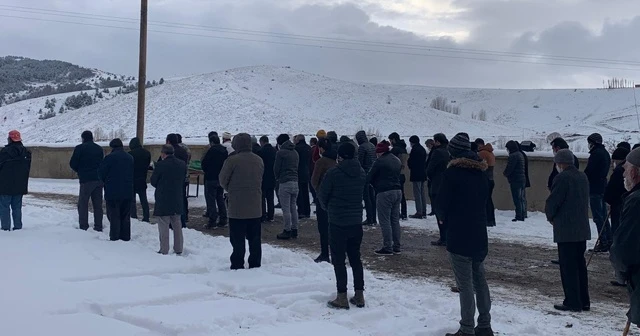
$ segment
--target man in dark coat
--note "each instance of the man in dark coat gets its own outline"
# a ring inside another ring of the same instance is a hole
[[[208,223],[205,226],[206,229],[212,229],[218,227],[223,227],[227,225],[227,216],[226,205],[224,201],[224,191],[220,184],[219,178],[219,174],[228,156],[227,148],[222,145],[218,136],[213,136],[209,139],[210,143],[210,147],[202,159],[201,163],[201,167],[205,175],[206,194],[207,204]]]
[[[88,219],[88,206],[89,200],[91,200],[94,214],[94,230],[101,232],[103,228],[103,212],[102,208],[103,198],[103,185],[98,176],[98,169],[104,157],[104,152],[103,148],[93,142],[93,134],[89,131],[84,131],[81,136],[83,143],[75,147],[73,154],[70,160],[70,167],[78,175],[80,186],[77,208],[79,217],[79,227],[83,230],[88,230],[89,226]]]
[[[401,211],[400,218],[403,220],[407,220],[408,218],[406,197],[404,188],[406,183],[406,176],[404,172],[407,167],[407,164],[409,155],[408,155],[406,142],[400,138],[399,134],[394,132],[395,133],[390,134],[388,138],[392,146],[391,153],[400,159],[402,166],[402,171],[400,177],[400,182],[402,186],[402,192]]]
[[[349,302],[358,307],[364,307],[364,278],[360,250],[363,236],[362,219],[362,199],[366,176],[356,157],[356,147],[349,143],[345,143],[338,147],[339,162],[337,167],[331,168],[326,174],[318,192],[318,197],[323,209],[327,210],[329,218],[329,228],[331,256],[336,277],[337,287],[337,296],[335,300],[328,302],[329,307],[339,309],[349,309]],[[349,301],[347,297],[347,272],[345,262],[345,253],[353,272],[355,296]]]
[[[178,255],[182,254],[183,250],[183,238],[182,227],[179,222],[183,212],[184,177],[187,171],[187,167],[185,162],[175,157],[174,152],[174,147],[170,145],[164,145],[162,149],[162,156],[163,160],[157,164],[151,177],[151,183],[155,190],[155,199],[154,214],[158,219],[158,225],[160,245],[159,254],[168,255],[170,247],[169,236],[170,227],[173,227],[174,241],[174,252]]]
[[[531,187],[531,185],[529,175],[529,162],[528,157],[524,151],[522,149],[520,143],[516,141],[516,143],[520,152],[523,156],[524,160],[524,166],[525,178],[526,182],[525,183],[525,187],[522,194],[522,198],[524,213],[524,219],[528,218],[528,206],[526,189]]]
[[[185,146],[181,146],[180,139],[177,134],[171,134],[167,135],[166,144],[169,144],[174,147],[174,156],[179,159],[183,161],[188,167],[190,160],[190,155]],[[188,221],[188,198],[189,178],[188,173],[185,177],[184,185],[185,191],[183,199],[184,206],[183,207],[183,212],[181,219],[182,227],[186,229],[186,224]]]
[[[28,184],[32,155],[30,151],[24,147],[20,133],[16,130],[11,130],[8,136],[8,143],[0,152],[0,221],[2,231],[9,231],[11,228],[11,221],[13,218],[13,230],[18,230],[22,229],[22,203],[23,195],[26,195],[28,191]]]
[[[295,144],[295,149],[299,156],[298,173],[298,188],[299,192],[297,198],[298,215],[300,219],[309,218],[311,214],[309,186],[310,178],[310,173],[309,169],[311,162],[311,147],[306,142],[305,135],[300,134],[295,137],[296,146]]]
[[[263,135],[260,139],[260,144],[262,148],[258,155],[263,159],[264,171],[262,183],[262,199],[263,197],[262,205],[263,213],[262,222],[272,222],[274,219],[275,208],[274,207],[274,197],[276,181],[274,170],[275,159],[277,151],[269,142],[269,138]]]
[[[419,219],[426,218],[426,204],[425,183],[427,179],[426,168],[427,154],[425,148],[420,144],[420,140],[418,136],[415,135],[410,137],[409,141],[410,141],[411,150],[409,154],[408,165],[410,172],[410,180],[413,184],[414,197],[416,209],[416,213],[409,217]]]
[[[129,141],[129,154],[134,158],[134,193],[131,204],[131,218],[137,218],[136,193],[139,197],[143,212],[143,222],[149,222],[149,205],[146,192],[147,186],[147,173],[149,169],[151,161],[151,155],[149,151],[143,148],[138,138],[135,137]]]
[[[574,154],[568,149],[562,149],[556,153],[554,160],[560,173],[555,177],[551,193],[546,202],[545,211],[547,219],[553,226],[554,242],[558,244],[558,253],[561,277],[565,298],[563,303],[554,306],[556,310],[578,312],[590,309],[587,269],[584,254],[586,250],[586,241],[591,239],[591,233],[588,213],[589,203],[589,184],[586,175],[574,166]]]
[[[358,143],[358,159],[365,172],[368,173],[376,160],[376,149],[374,145],[369,142],[365,131],[361,130],[356,133],[356,140]],[[365,203],[366,219],[363,223],[363,225],[376,225],[376,196],[374,190],[370,184],[366,184],[363,196],[364,202]]]
[[[607,219],[607,210],[604,198],[608,175],[611,168],[611,158],[609,153],[604,146],[602,135],[595,133],[588,137],[588,141],[590,152],[590,156],[588,160],[587,166],[584,171],[589,180],[590,204],[592,216],[600,234],[598,246],[593,247],[595,252],[608,252],[611,244],[611,235],[609,222]]]
[[[559,150],[564,149],[569,149],[569,145],[567,143],[564,139],[559,137],[560,138],[556,138],[550,143],[554,154],[558,152]],[[550,191],[552,188],[554,178],[559,174],[554,163],[553,165],[552,171],[548,179],[548,190]],[[574,155],[574,165],[578,170],[580,167],[578,158]]]
[[[484,172],[487,168],[487,164],[481,160],[477,154],[471,151],[471,144],[467,134],[460,133],[451,139],[448,148],[452,159],[442,178],[441,185],[438,197],[436,211],[438,218],[447,223],[447,230],[446,243],[460,296],[461,316],[459,332],[446,336],[460,336],[467,335],[492,336],[490,308],[491,304],[490,292],[485,276],[484,261],[488,253],[488,241],[486,219],[486,204],[489,193],[489,184]],[[475,321],[476,303],[479,314],[477,327],[474,329]]]
[[[443,176],[448,166],[450,159],[450,154],[448,150],[449,142],[445,135],[440,133],[434,135],[434,146],[429,155],[430,157],[426,172],[428,178],[429,178],[431,186],[430,188],[431,194],[430,196],[432,209],[433,209],[440,205],[438,199],[440,192]],[[431,243],[435,246],[445,246],[447,241],[446,237],[447,231],[446,226],[446,222],[437,216],[437,210],[436,215],[440,236],[440,240]]]
[[[625,187],[628,192],[623,197],[623,206],[620,224],[614,235],[610,253],[610,258],[614,266],[615,270],[624,274],[630,295],[630,309],[627,314],[628,320],[634,324],[640,326],[640,244],[638,243],[640,240],[640,149],[634,149],[626,158],[624,175]]]
[[[107,155],[101,164],[98,171],[98,175],[100,179],[104,184],[107,216],[110,222],[110,240],[115,241],[120,240],[129,241],[131,237],[131,223],[130,216],[132,197],[133,196],[134,164],[133,157],[124,151],[124,146],[121,140],[116,138],[109,143],[112,150],[111,154]]]
[[[332,145],[330,141],[325,138],[321,138],[318,143],[319,153],[321,157],[317,162],[316,160],[314,171],[311,179],[311,183],[314,188],[319,191],[323,180],[329,170],[337,165],[337,150],[336,145]],[[316,207],[318,228],[320,239],[321,254],[315,259],[315,263],[326,262],[330,262],[329,245],[329,220],[327,211],[318,203]]]
[[[401,253],[400,205],[402,197],[400,179],[402,165],[399,159],[390,152],[390,143],[383,141],[376,146],[376,152],[377,158],[367,175],[367,183],[375,187],[378,216],[383,238],[383,247],[375,252],[377,255],[391,255]]]
[[[627,191],[624,184],[624,165],[626,162],[626,157],[631,151],[625,147],[619,147],[612,153],[612,160],[615,167],[606,188],[604,198],[605,202],[610,205],[611,231],[613,236],[619,225],[622,211],[623,201],[622,197]],[[616,279],[610,282],[612,285],[622,287],[626,286],[624,276],[621,272],[615,272]]]
[[[523,194],[525,191],[526,181],[524,157],[520,151],[518,144],[514,141],[508,141],[506,145],[509,155],[506,167],[503,174],[508,180],[510,187],[516,213],[513,222],[525,220],[525,215],[526,209],[523,208]]]

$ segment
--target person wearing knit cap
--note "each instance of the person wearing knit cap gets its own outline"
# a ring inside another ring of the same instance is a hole
[[[349,309],[350,303],[360,308],[365,307],[364,290],[364,282],[363,267],[360,255],[360,248],[363,236],[363,229],[362,225],[363,215],[362,207],[364,186],[366,181],[366,174],[355,156],[357,148],[349,143],[344,143],[338,149],[339,162],[338,166],[329,170],[325,175],[318,192],[318,199],[322,208],[328,211],[329,225],[329,237],[331,256],[336,278],[337,295],[335,300],[328,302],[328,307],[336,309]],[[348,258],[353,274],[355,296],[349,300],[347,296],[347,271],[345,263],[345,254]]]
[[[312,146],[312,152],[311,157],[312,161],[312,165],[316,163],[321,157],[319,152],[320,148],[316,146]],[[327,138],[327,133],[326,131],[321,129],[316,134],[317,139],[318,141],[324,138]]]
[[[390,152],[390,144],[384,140],[376,146],[376,154],[377,158],[367,175],[367,183],[374,187],[376,194],[376,207],[383,238],[383,247],[374,253],[381,255],[393,255],[401,252],[400,233],[401,235],[400,222],[400,208],[402,197],[400,178],[402,168],[402,164],[400,160]]]
[[[448,148],[449,142],[445,135],[440,133],[434,135],[434,146],[429,155],[428,164],[426,172],[430,185],[430,191],[431,207],[436,216],[436,221],[438,224],[440,235],[440,240],[430,243],[435,246],[446,246],[446,224],[438,214],[438,210],[437,208],[440,204],[438,199],[440,194],[442,181],[445,172],[449,164],[451,155]]]
[[[550,144],[552,148],[554,155],[561,149],[570,149],[568,144],[563,138],[559,137],[553,140]],[[551,173],[548,179],[547,187],[550,192],[554,179],[559,173],[556,168],[556,164],[553,164]],[[578,158],[574,154],[574,166],[579,169],[580,166]]]
[[[619,226],[616,231],[613,238],[613,243],[610,250],[610,259],[613,264],[616,271],[624,273],[630,293],[630,309],[627,314],[628,320],[635,325],[640,325],[640,281],[640,244],[637,243],[640,241],[640,149],[636,148],[627,155],[624,167],[624,178],[625,188],[628,192],[623,197],[622,213]]]
[[[486,204],[489,193],[488,181],[484,173],[488,165],[475,154],[470,151],[471,146],[468,135],[459,133],[450,141],[448,146],[453,158],[450,162],[442,177],[440,190],[438,194],[436,212],[439,220],[447,224],[446,245],[460,297],[460,311],[461,315],[460,326],[458,333],[446,335],[452,336],[469,335],[492,335],[490,310],[491,306],[490,291],[485,277],[484,262],[488,254],[488,242],[486,212]],[[479,314],[476,329],[474,317],[477,309]]]
[[[229,155],[230,154],[233,153],[232,141],[232,135],[228,132],[224,132],[222,136],[223,143],[222,144],[227,150]]]
[[[110,223],[110,240],[115,241],[119,240],[128,241],[131,239],[131,217],[130,219],[132,197],[134,193],[133,185],[134,175],[134,162],[133,157],[124,151],[122,140],[116,138],[110,142],[109,146],[112,148],[112,152],[104,158],[98,170],[98,175],[100,179],[104,184],[107,217]]]
[[[1,230],[6,231],[11,230],[11,222],[13,218],[13,230],[19,230],[23,228],[22,217],[22,204],[23,196],[27,194],[32,155],[30,151],[23,146],[20,132],[16,130],[11,130],[8,135],[8,143],[0,152],[0,218]]]
[[[416,211],[414,215],[408,217],[418,219],[426,218],[427,213],[426,204],[426,196],[425,183],[427,180],[426,168],[427,154],[426,150],[421,144],[418,136],[415,135],[410,137],[409,142],[410,142],[411,150],[409,153],[409,158],[407,163],[410,171],[410,180],[413,185],[413,189]]]
[[[587,176],[589,180],[590,204],[593,219],[600,233],[598,245],[594,247],[594,251],[599,253],[608,252],[611,244],[611,235],[609,222],[607,219],[607,208],[604,199],[604,195],[608,177],[611,169],[611,156],[603,144],[602,135],[595,133],[588,137],[590,156],[584,172]]]
[[[632,148],[631,149],[631,144],[628,142],[624,141],[617,144],[616,148],[622,148],[626,149],[630,152]]]
[[[611,175],[605,190],[604,199],[606,203],[610,206],[611,232],[614,236],[619,225],[622,212],[623,196],[627,191],[626,191],[624,183],[624,165],[626,162],[626,158],[630,151],[625,145],[617,148],[612,154],[612,158],[614,169]],[[616,272],[614,281],[610,281],[612,285],[622,287],[626,286],[625,282],[624,273]]]
[[[590,303],[587,270],[585,261],[586,241],[591,239],[590,223],[588,214],[589,204],[589,182],[587,176],[574,166],[574,154],[568,149],[562,149],[555,154],[554,161],[557,166],[559,173],[554,180],[551,192],[546,201],[545,212],[547,220],[553,227],[554,244],[557,243],[561,279],[565,297],[563,303],[554,305],[555,310],[579,312],[590,310]]]
[[[316,136],[319,139],[325,138],[327,137],[327,133],[326,131],[321,129],[322,130],[317,131]]]

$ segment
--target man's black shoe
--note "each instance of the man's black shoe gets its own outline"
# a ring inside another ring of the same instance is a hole
[[[554,309],[561,311],[580,312],[584,310],[581,308],[577,308],[579,309],[569,307],[564,305],[565,304],[556,304],[555,306],[554,304]]]

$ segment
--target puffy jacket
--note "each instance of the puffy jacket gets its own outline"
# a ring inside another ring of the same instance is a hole
[[[427,154],[426,149],[420,144],[415,144],[412,148],[410,154],[409,152],[408,166],[410,170],[410,182],[423,182],[427,180],[426,168]]]
[[[546,201],[545,211],[548,221],[553,223],[554,243],[560,243],[581,242],[591,239],[591,234],[589,218],[589,192],[588,181],[585,174],[574,167],[570,166],[555,178],[550,195]]]
[[[28,190],[28,184],[32,155],[30,151],[24,147],[21,142],[12,142],[4,147],[0,152],[0,195],[7,195],[14,196],[27,194]]]
[[[327,210],[330,224],[337,226],[345,226],[362,225],[363,217],[362,205],[364,188],[366,176],[357,159],[349,159],[341,162],[335,167],[330,169],[326,174],[320,186],[317,196],[323,209]]]
[[[358,159],[363,169],[367,172],[370,170],[376,160],[376,150],[374,145],[368,141],[365,131],[359,131],[356,135],[356,139],[358,143]]]
[[[427,176],[430,181],[430,192],[434,195],[438,195],[440,191],[443,175],[447,168],[450,160],[450,155],[445,144],[434,148],[433,148],[430,154],[431,157],[427,169]]]
[[[521,155],[522,154],[524,161],[525,182],[525,188],[527,188],[531,187],[529,175],[529,162],[528,157],[524,151],[520,150]]]
[[[299,154],[295,151],[295,147],[291,141],[287,141],[282,144],[277,152],[274,165],[274,173],[277,181],[281,184],[288,182],[298,182],[298,176]]]
[[[83,183],[95,181],[99,181],[98,170],[104,157],[104,149],[92,141],[87,141],[75,147],[74,151],[70,160],[70,168],[77,173],[79,178],[79,182]]]
[[[389,152],[385,153],[375,161],[372,167],[367,174],[367,183],[372,185],[377,193],[380,193],[393,190],[402,190],[402,186],[400,180],[400,176],[402,168],[402,165],[400,161],[396,156]]]
[[[596,144],[591,150],[587,165],[584,171],[589,180],[590,192],[591,195],[604,195],[611,164],[611,157],[609,153],[602,144]]]
[[[110,201],[116,201],[132,199],[133,193],[133,180],[134,164],[133,157],[127,153],[121,147],[113,149],[110,154],[105,157],[100,166],[98,172],[100,179],[104,184],[105,200]]]
[[[185,162],[177,158],[173,155],[171,155],[156,164],[150,180],[151,184],[155,189],[155,195],[154,216],[160,217],[163,216],[182,215],[184,206],[183,206],[185,189],[184,184],[184,177],[187,172],[187,167]]]
[[[129,154],[133,157],[134,161],[134,191],[142,191],[147,189],[147,173],[148,173],[151,161],[151,153],[147,150],[142,147],[138,138],[134,137],[129,144]]]
[[[201,163],[201,167],[205,175],[205,181],[219,181],[219,175],[224,163],[227,159],[228,155],[228,151],[223,145],[219,144],[215,144],[210,147],[202,159]]]
[[[264,170],[262,185],[262,188],[267,189],[274,189],[276,184],[276,178],[274,172],[274,168],[275,160],[277,152],[275,148],[270,144],[265,144],[262,148],[258,154],[263,160]]]
[[[551,190],[553,185],[553,182],[555,178],[559,173],[556,168],[556,166],[557,165],[553,164],[552,171],[548,179],[548,189]],[[578,158],[574,155],[574,165],[578,170],[580,167],[580,166]]]
[[[489,180],[494,181],[494,170],[496,162],[496,158],[494,154],[494,150],[491,144],[489,143],[483,146],[479,146],[479,150],[478,154],[481,159],[487,163],[488,167],[485,174]]]
[[[311,152],[311,147],[304,141],[300,141],[296,144],[295,149],[298,154],[298,181],[301,183],[308,183],[310,180],[310,174]]]
[[[616,166],[610,178],[605,191],[604,198],[606,203],[612,206],[621,206],[623,201],[622,197],[627,191],[624,185],[624,161]]]
[[[524,157],[518,148],[517,143],[510,141],[506,144],[510,154],[508,158],[507,165],[504,170],[503,174],[508,180],[509,184],[519,184],[526,185],[525,164]]]

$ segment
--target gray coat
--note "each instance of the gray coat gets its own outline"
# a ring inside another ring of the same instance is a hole
[[[522,184],[523,186],[526,184],[525,167],[525,161],[524,157],[522,153],[518,151],[509,154],[507,165],[505,169],[503,174],[508,180],[509,184]]]
[[[276,155],[274,166],[275,179],[281,184],[288,182],[298,182],[298,176],[299,154],[296,152],[295,147],[291,141],[287,141],[281,145]]]
[[[569,166],[566,170],[559,174],[554,180],[551,193],[546,202],[545,213],[549,222],[553,223],[554,243],[582,242],[591,239],[591,233],[589,221],[589,183],[586,175],[573,166]]]

